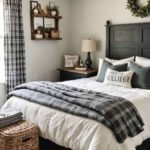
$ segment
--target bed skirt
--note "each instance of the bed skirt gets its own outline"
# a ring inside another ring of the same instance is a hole
[[[45,149],[52,150],[70,150],[72,149],[62,147],[58,145],[57,145],[54,143],[48,140],[46,140],[42,138],[40,138],[40,150],[47,150]],[[142,144],[142,145],[139,146],[135,149],[138,150],[150,150],[150,139],[145,140]]]

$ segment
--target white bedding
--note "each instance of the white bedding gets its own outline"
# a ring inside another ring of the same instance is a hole
[[[150,137],[150,118],[149,120],[150,112],[150,90],[130,89],[102,84],[102,83],[96,81],[95,78],[90,78],[86,79],[82,79],[71,81],[62,82],[61,84],[64,84],[86,89],[102,92],[117,96],[123,97],[133,102],[137,108],[141,115],[143,119],[145,124],[143,132],[137,136],[133,138],[129,138],[122,144],[117,143],[116,139],[110,130],[99,122],[89,119],[69,114],[44,106],[34,103],[28,101],[20,98],[14,97],[10,98],[5,104],[2,109],[8,108],[18,110],[24,113],[24,118],[32,122],[37,124],[40,128],[41,136],[54,142],[65,147],[71,148],[73,150],[135,150],[136,146],[141,144],[144,140]]]

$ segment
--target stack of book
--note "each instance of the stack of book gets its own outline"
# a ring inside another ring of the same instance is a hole
[[[75,70],[82,71],[86,71],[88,69],[84,67],[75,67]]]

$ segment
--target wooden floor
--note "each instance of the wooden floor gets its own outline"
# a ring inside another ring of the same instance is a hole
[[[70,150],[70,149],[59,146],[54,143],[49,141],[50,140],[45,140],[41,138],[40,139],[40,150]],[[142,145],[137,147],[136,150],[150,150],[150,139],[149,139],[145,141],[144,141]]]

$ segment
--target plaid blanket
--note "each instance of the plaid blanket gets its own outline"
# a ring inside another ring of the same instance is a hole
[[[137,110],[133,104],[129,101],[120,97],[112,96],[107,94],[81,89],[60,84],[56,83],[48,82],[31,82],[16,87],[14,91],[9,94],[9,97],[14,96],[20,97],[28,100],[29,101],[37,103],[57,109],[62,110],[62,111],[76,115],[93,119],[103,124],[108,127],[112,131],[116,138],[119,143],[122,143],[128,137],[133,137],[143,131],[143,126],[144,124]]]

